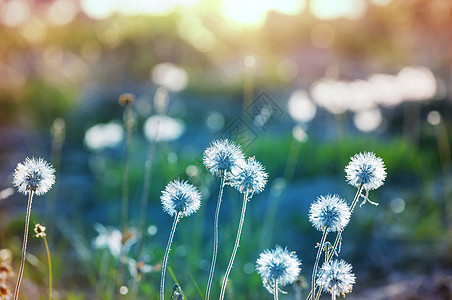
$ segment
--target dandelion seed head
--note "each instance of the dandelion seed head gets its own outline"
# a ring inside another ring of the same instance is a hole
[[[201,195],[197,188],[185,181],[181,181],[176,179],[167,184],[160,198],[164,211],[173,216],[180,213],[184,216],[189,216],[196,212],[200,208]]]
[[[37,195],[42,195],[48,192],[48,191],[55,182],[54,168],[48,162],[41,158],[29,158],[27,157],[23,163],[18,163],[14,173],[13,180],[13,185],[19,190],[17,191],[25,195],[31,192]]]
[[[311,204],[309,215],[309,220],[312,224],[317,230],[322,231],[327,228],[328,232],[340,231],[348,224],[351,214],[348,206],[343,199],[336,195],[328,195],[326,196],[319,196],[315,202]]]
[[[301,269],[301,263],[300,261],[294,252],[289,252],[286,247],[284,250],[281,246],[277,245],[273,250],[266,250],[262,253],[260,255],[257,261],[256,270],[261,275],[264,287],[271,293],[273,293],[275,281],[277,281],[279,286],[284,286],[292,283],[297,279]]]
[[[372,152],[362,152],[364,153],[355,154],[351,159],[349,163],[345,168],[347,182],[351,185],[358,188],[362,184],[364,189],[369,190],[374,190],[378,188],[383,185],[386,177],[385,165],[382,159],[378,157]]]
[[[341,294],[345,294],[351,292],[353,286],[356,280],[355,276],[352,272],[352,266],[343,260],[333,260],[332,262],[324,263],[321,269],[319,270],[317,282],[320,286],[323,286],[323,290],[332,294],[335,293],[336,297]]]
[[[125,106],[132,104],[135,100],[135,96],[133,94],[129,93],[124,93],[119,96],[119,100],[118,101],[120,105]]]
[[[250,194],[250,198],[254,194],[263,191],[267,182],[268,175],[265,171],[265,169],[263,165],[252,157],[250,157],[242,167],[240,171],[236,174],[231,173],[227,178],[227,182],[232,186],[236,188],[240,193],[246,193]]]
[[[204,164],[209,172],[211,172],[213,175],[222,176],[227,172],[234,173],[238,172],[241,167],[245,164],[244,156],[241,149],[238,145],[231,141],[226,139],[224,140],[215,140],[205,149],[203,159]]]
[[[34,228],[35,236],[38,238],[42,238],[46,237],[46,232],[45,234],[46,227],[39,224],[36,224]]]

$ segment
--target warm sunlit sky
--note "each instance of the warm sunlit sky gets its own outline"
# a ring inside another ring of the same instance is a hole
[[[342,17],[350,19],[358,19],[363,16],[369,3],[377,5],[388,5],[392,0],[312,0],[308,2],[304,0],[249,0],[245,1],[241,0],[168,0],[164,1],[156,0],[82,0],[78,1],[68,0],[57,0],[50,3],[45,3],[48,7],[46,11],[47,18],[53,23],[63,25],[69,23],[76,15],[77,10],[81,9],[85,14],[94,19],[103,19],[117,13],[127,15],[164,15],[179,9],[195,8],[216,7],[231,26],[248,26],[257,27],[264,22],[268,12],[275,11],[282,13],[295,15],[309,9],[312,14],[320,19],[332,19]],[[34,13],[29,0],[0,0],[0,19],[4,25],[12,27],[20,26]]]

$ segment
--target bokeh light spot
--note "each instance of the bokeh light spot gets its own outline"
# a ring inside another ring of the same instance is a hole
[[[441,121],[441,116],[439,112],[434,110],[435,111],[430,111],[427,116],[427,119],[428,123],[434,126],[439,125]]]
[[[396,198],[391,201],[390,206],[391,210],[395,213],[402,213],[405,209],[406,205],[404,200],[400,198]]]
[[[209,114],[206,121],[206,124],[210,130],[214,132],[218,131],[222,129],[225,123],[225,119],[223,115],[219,112],[215,111],[213,111],[209,113]]]
[[[16,27],[24,23],[29,18],[30,14],[30,8],[29,4],[25,1],[17,0],[12,0],[2,4],[0,14],[0,19],[4,25],[12,27]]]
[[[301,122],[307,122],[311,121],[314,117],[316,113],[316,105],[309,98],[307,94],[304,90],[295,90],[292,94],[288,101],[288,108],[290,116],[296,121]]]
[[[381,113],[380,109],[376,108],[374,109],[357,113],[354,117],[354,123],[355,125],[360,131],[367,132],[373,131],[377,129],[381,124],[383,120],[383,117]]]

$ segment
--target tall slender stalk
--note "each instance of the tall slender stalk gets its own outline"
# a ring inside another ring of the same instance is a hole
[[[276,218],[276,214],[278,210],[279,205],[286,187],[284,186],[281,190],[279,194],[271,197],[270,205],[267,209],[266,215],[262,227],[259,245],[259,248],[268,248],[268,243],[272,240],[274,225]],[[294,171],[297,165],[299,154],[301,147],[301,142],[293,138],[292,141],[285,166],[283,179],[284,178],[286,184],[290,183],[293,177]]]
[[[320,297],[322,290],[323,286],[320,286],[320,287],[317,293],[315,300],[318,300]]]
[[[62,150],[65,140],[65,122],[63,118],[58,118],[53,121],[51,129],[51,134],[52,138],[51,145],[51,161],[55,169],[57,178],[60,170]],[[56,204],[56,198],[58,186],[57,184],[49,194],[46,200],[46,219],[45,223],[47,228],[47,233],[49,236],[49,244],[52,244],[53,240],[53,232],[55,228],[55,224]]]
[[[216,261],[218,249],[218,245],[219,235],[218,231],[219,219],[219,215],[222,199],[223,192],[225,183],[225,176],[226,175],[222,174],[220,184],[220,188],[218,196],[217,204],[216,208],[214,224],[214,242],[212,258],[207,288],[206,291],[205,300],[208,300],[210,295],[210,291],[213,279]]]
[[[274,296],[274,300],[278,300],[278,292],[279,294],[278,287],[278,281],[276,278],[274,288],[274,294],[273,292]]]
[[[137,259],[139,259],[142,251],[144,236],[144,230],[146,223],[146,216],[149,196],[149,192],[152,172],[153,160],[157,144],[155,140],[150,141],[148,154],[147,158],[145,162],[145,172],[143,186],[141,201],[140,207],[139,232],[141,232],[141,236],[138,244]],[[157,136],[159,129],[159,124],[157,124],[157,133],[154,135]]]
[[[23,275],[25,259],[26,259],[26,254],[28,238],[29,223],[30,219],[32,201],[33,197],[33,191],[31,190],[30,189],[29,194],[26,216],[25,228],[24,233],[22,250],[21,263],[20,270],[19,272],[17,281],[14,294],[14,300],[17,300],[19,295],[20,287]]]
[[[311,299],[314,294],[315,294],[316,282],[316,278],[317,270],[321,255],[324,245],[328,232],[328,228],[325,227],[323,231],[323,232],[321,240],[316,257],[315,263],[313,269],[312,275],[312,279],[311,284],[312,282],[311,293]]]
[[[173,239],[177,224],[181,216],[181,213],[177,213],[174,218],[174,219],[167,246],[162,266],[162,270],[160,288],[160,300],[164,300],[164,291],[165,275],[167,266],[167,262],[170,249]]]
[[[336,252],[337,249],[341,238],[342,230],[337,232],[336,238],[334,243],[332,249],[327,252],[325,256],[325,262],[330,262]],[[349,209],[350,213],[353,213],[355,207],[360,197],[363,187],[362,183],[358,188],[353,201]],[[320,288],[315,298],[316,300],[320,298],[321,291],[323,287],[321,285]],[[307,298],[308,299],[312,299],[312,297],[316,294],[312,291],[314,290],[313,288]]]
[[[331,261],[332,258],[336,252],[338,246],[341,238],[342,230],[340,231],[338,231],[332,250],[330,252],[329,256],[325,256],[325,262],[327,262]],[[350,213],[353,213],[355,207],[360,197],[361,193],[363,189],[363,185],[361,184],[358,189],[356,193],[353,201],[350,207]]]
[[[131,117],[132,119],[131,112],[131,103],[127,103],[125,107],[125,118],[124,123],[126,135],[126,140],[125,144],[124,153],[122,189],[121,214],[121,223],[122,231],[124,234],[127,224],[128,214],[129,192],[129,159],[131,139],[131,134],[132,128],[131,124],[132,122]]]
[[[236,255],[240,240],[241,234],[242,229],[244,221],[246,209],[246,205],[248,201],[248,192],[245,192],[243,199],[243,202],[241,214],[239,225],[236,238],[235,243],[231,257],[224,277],[223,279],[220,297],[221,298],[218,299],[223,300],[226,288],[229,275],[231,271],[234,260]]]
[[[46,236],[43,237],[44,241],[47,255],[48,262],[49,274],[49,300],[53,299],[52,298],[52,270],[51,257],[48,244],[46,237]]]

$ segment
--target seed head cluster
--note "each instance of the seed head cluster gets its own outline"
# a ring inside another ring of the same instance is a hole
[[[48,192],[48,191],[52,186],[55,182],[55,171],[53,167],[48,162],[41,158],[26,158],[23,163],[18,163],[14,173],[13,180],[13,185],[17,188],[19,192],[25,195],[31,192],[37,195],[42,195]]]
[[[265,169],[263,165],[253,157],[250,157],[246,162],[238,174],[229,174],[228,179],[229,184],[237,189],[241,193],[246,193],[250,194],[249,199],[254,194],[261,192],[264,189],[267,182],[268,175],[265,171]]]
[[[355,154],[351,159],[349,163],[345,168],[346,178],[349,184],[358,188],[361,184],[363,187],[367,191],[376,189],[383,185],[386,177],[385,165],[382,159],[371,152],[362,152],[364,153]]]
[[[289,252],[286,247],[284,250],[281,246],[277,245],[273,250],[266,250],[262,253],[260,255],[257,261],[256,270],[261,275],[264,287],[271,293],[274,293],[274,286],[277,281],[278,286],[284,286],[292,283],[297,279],[301,269],[301,263],[300,261],[294,252]]]
[[[332,262],[324,263],[321,269],[318,274],[318,278],[317,283],[321,286],[323,286],[323,290],[337,296],[341,294],[343,295],[351,291],[356,279],[355,275],[352,272],[352,266],[348,263],[343,260],[333,260]]]
[[[176,179],[167,184],[160,198],[164,211],[173,216],[180,213],[183,216],[190,216],[198,210],[200,206],[201,196],[197,188],[187,182]]]
[[[245,159],[241,149],[237,144],[226,139],[224,140],[216,140],[211,143],[204,151],[203,160],[204,164],[208,171],[212,173],[212,175],[223,176],[227,173],[236,173],[242,168],[245,163]]]
[[[309,215],[309,220],[312,224],[317,230],[322,231],[326,228],[330,232],[341,231],[348,223],[350,219],[351,214],[348,206],[343,199],[336,195],[329,195],[325,196],[319,196],[315,202],[311,204]]]

